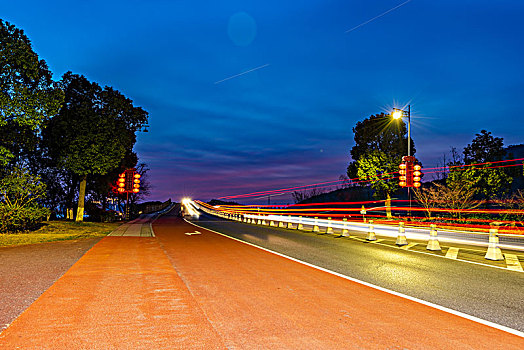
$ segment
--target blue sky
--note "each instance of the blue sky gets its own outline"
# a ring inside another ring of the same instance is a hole
[[[398,0],[356,1],[143,1],[18,1],[0,3],[0,17],[25,30],[38,54],[48,62],[56,80],[69,69],[101,84],[114,86],[150,113],[150,132],[139,135],[135,151],[151,167],[150,178],[154,187],[151,200],[178,199],[186,195],[202,199],[335,180],[345,172],[353,142],[352,127],[360,120],[393,107],[412,106],[412,136],[417,148],[417,156],[426,167],[434,166],[451,145],[461,150],[481,129],[487,129],[510,145],[524,143],[521,112],[524,92],[523,0],[486,1],[482,0],[438,1],[413,0],[383,16],[348,33],[350,29],[402,3]],[[215,82],[262,65],[266,67],[220,83]]]

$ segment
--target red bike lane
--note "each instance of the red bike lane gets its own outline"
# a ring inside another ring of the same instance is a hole
[[[171,217],[163,217],[154,226],[156,235],[179,274],[227,346],[231,348],[336,349],[519,349],[524,348],[524,338],[461,317],[432,307],[363,285],[194,226]],[[197,230],[200,234],[186,235]]]
[[[212,327],[163,252],[155,238],[125,237],[105,237],[81,258],[54,284],[46,291],[5,330],[0,335],[0,349],[193,349],[224,349],[221,338]]]

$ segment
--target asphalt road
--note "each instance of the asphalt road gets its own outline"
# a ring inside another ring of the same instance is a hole
[[[524,332],[524,273],[506,270],[407,251],[401,249],[344,238],[265,226],[258,226],[220,219],[203,213],[198,219],[190,219],[196,224],[289,256],[348,276],[458,311]]]

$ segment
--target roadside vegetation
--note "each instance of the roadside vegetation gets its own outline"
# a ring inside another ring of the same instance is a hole
[[[104,237],[110,233],[120,225],[120,223],[103,223],[87,222],[79,223],[68,221],[42,221],[36,230],[24,233],[8,234],[0,234],[0,247],[15,246],[40,243],[57,241],[81,239],[100,237]]]
[[[499,225],[501,232],[524,234],[524,172],[523,168],[524,144],[505,147],[502,138],[493,136],[489,131],[481,130],[461,152],[452,146],[449,154],[444,154],[438,166],[427,171],[425,180],[420,188],[411,188],[411,199],[410,204],[415,210],[407,210],[408,190],[399,186],[399,165],[402,160],[402,156],[407,154],[407,129],[403,120],[393,120],[390,115],[381,113],[359,121],[353,129],[355,143],[350,152],[353,159],[347,168],[347,174],[340,177],[342,183],[336,191],[314,190],[297,191],[292,195],[296,203],[344,202],[351,207],[351,202],[368,201],[376,200],[382,203],[385,213],[375,212],[374,219],[388,221],[408,220],[412,224],[426,224],[433,223],[444,226],[488,230],[490,224]],[[415,143],[410,140],[411,155],[416,155]]]
[[[129,195],[131,206],[148,194],[147,165],[138,161],[138,156],[133,150],[137,132],[147,131],[148,113],[120,92],[109,86],[102,87],[79,74],[67,72],[59,80],[55,80],[45,61],[33,50],[31,42],[22,29],[0,18],[0,105],[0,234],[15,234],[35,230],[44,220],[65,219],[82,222],[86,213],[90,220],[107,221],[119,219],[114,210],[110,211],[110,204],[121,213],[125,196],[116,191],[116,178],[126,169],[135,168],[141,176],[141,192]],[[78,232],[72,225],[68,230],[75,233],[43,233],[43,239],[55,240],[68,235],[91,235],[97,226],[88,225]],[[57,231],[54,225],[44,223],[43,227]],[[22,234],[21,241],[30,240],[26,234]]]

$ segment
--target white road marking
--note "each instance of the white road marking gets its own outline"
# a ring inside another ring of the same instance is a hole
[[[243,243],[268,252],[296,262],[340,277],[348,280],[357,283],[397,296],[449,313],[482,324],[522,337],[524,337],[524,332],[523,332],[470,315],[436,304],[414,297],[385,288],[338,273],[289,256],[256,245],[224,234],[198,225],[184,219],[188,223],[195,226],[215,233],[230,239]]]
[[[399,247],[401,249],[407,250],[418,244],[419,243],[410,243],[407,245]]]
[[[445,256],[447,258],[453,259],[457,259],[458,253],[460,248],[450,247],[447,252]]]
[[[187,232],[184,234],[190,236],[195,235],[199,235],[202,233],[198,231],[194,231],[196,232]]]
[[[523,272],[523,269],[518,259],[517,255],[511,254],[504,254],[506,260],[507,268],[508,269],[510,270]]]

